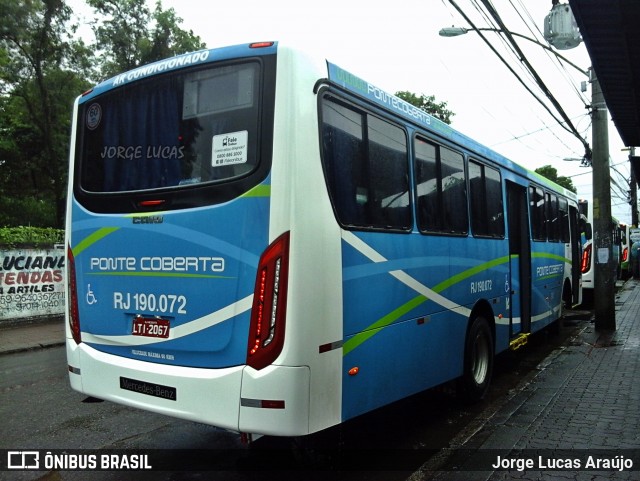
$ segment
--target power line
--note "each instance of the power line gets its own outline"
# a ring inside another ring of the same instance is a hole
[[[492,146],[495,146],[514,141],[515,140],[519,140],[525,137],[539,133],[547,130],[551,131],[552,134],[558,138],[551,130],[551,126],[546,125],[539,129],[532,131],[523,133],[519,135],[515,135],[511,138],[502,141],[497,143],[492,144]],[[579,116],[575,117],[571,120],[581,119],[589,116],[586,114]],[[559,139],[564,146],[570,149],[566,144]]]
[[[487,10],[499,25],[501,29],[509,40],[520,57],[520,61],[525,64],[535,79],[537,83],[547,98],[549,99],[560,115],[565,121],[571,132],[582,142],[586,152],[590,152],[591,150],[587,141],[583,138],[577,130],[560,104],[548,88],[542,79],[530,63],[524,53],[520,48],[498,13],[489,0],[481,0]]]
[[[478,34],[483,40],[502,62],[524,87],[556,121],[558,123],[569,132],[574,133],[573,131],[563,125],[561,120],[557,118],[551,110],[531,89],[513,69],[500,53],[495,48],[478,28],[464,12],[460,8],[455,2],[454,0],[449,0],[449,1]],[[578,136],[584,145],[585,140]],[[589,147],[587,143],[585,147]]]
[[[578,89],[574,80],[568,73],[567,65],[561,61],[559,57],[552,55],[549,51],[545,50],[545,54],[552,62],[552,64],[555,68],[564,78],[583,104],[588,108],[590,103],[582,91]],[[533,18],[526,6],[521,0],[518,0],[519,8],[514,5],[513,0],[509,0],[509,2],[528,30],[534,38],[540,38],[544,39],[544,35],[537,23]],[[528,22],[521,13],[523,11],[527,14]]]
[[[566,177],[571,178],[578,177],[584,175],[591,174],[593,173],[589,170],[581,173],[568,176]],[[610,165],[610,169],[612,169],[617,166],[625,164],[629,163],[628,162],[627,160],[623,161]]]
[[[525,83],[521,76],[516,73],[513,68],[488,40],[481,31],[487,29],[478,28],[474,23],[457,4],[454,0],[449,0],[449,2],[468,23],[507,68],[523,86],[538,102],[560,126],[575,136],[582,144],[585,150],[584,155],[587,159],[591,159],[591,149],[588,142],[584,139],[572,123],[567,114],[528,60],[512,36],[521,34],[512,34],[506,26],[495,9],[488,0],[481,0],[486,9],[490,12],[492,18],[488,17],[486,13],[482,12],[476,0],[473,0],[473,4],[480,12],[482,17],[486,19],[488,24],[497,26],[496,30],[505,35],[509,41],[507,48],[519,59],[521,67],[524,64],[527,68],[527,72],[534,80],[538,87],[555,108],[562,118],[564,122],[554,114],[546,103],[532,91],[530,87]],[[536,39],[526,39],[538,43]],[[506,40],[501,37],[502,42],[506,42]]]

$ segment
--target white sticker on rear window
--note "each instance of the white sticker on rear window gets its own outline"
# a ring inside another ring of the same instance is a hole
[[[248,137],[248,130],[213,136],[212,144],[212,167],[218,167],[230,165],[247,163]]]

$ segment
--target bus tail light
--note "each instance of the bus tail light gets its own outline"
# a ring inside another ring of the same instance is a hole
[[[590,270],[591,266],[592,246],[594,244],[590,244],[584,248],[582,255],[582,259],[581,270],[582,274],[586,273]]]
[[[247,365],[259,370],[271,364],[281,352],[284,342],[288,275],[289,231],[275,240],[262,254],[257,272],[251,317],[247,357]]]
[[[273,46],[275,42],[271,41],[268,41],[264,42],[255,42],[250,44],[249,47],[250,48],[262,48],[269,47]]]
[[[628,247],[625,247],[623,250],[622,258],[622,262],[627,262],[628,260],[628,256],[629,252],[628,251]]]
[[[68,246],[67,253],[68,294],[69,310],[69,323],[73,339],[77,344],[81,344],[81,335],[78,304],[77,286],[75,264],[75,260],[70,246]]]

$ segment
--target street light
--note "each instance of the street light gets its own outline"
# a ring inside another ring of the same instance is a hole
[[[554,49],[535,39],[518,33],[509,31],[510,35],[524,39],[530,42],[534,43],[548,51],[549,51],[555,56],[584,75],[588,77],[589,73],[572,62],[568,59],[557,52]],[[473,32],[482,31],[488,31],[498,33],[504,33],[504,30],[493,28],[480,28],[468,29],[464,27],[457,27],[453,26],[443,28],[439,31],[439,35],[443,37],[454,37],[463,35],[471,31]]]
[[[581,157],[583,158],[563,158],[563,161],[569,161],[567,162],[575,161],[579,161],[580,163],[580,167],[591,167],[592,165],[591,159],[587,159],[586,157]]]
[[[440,30],[440,35],[450,37],[465,34],[469,31],[473,31],[477,33],[489,47],[500,59],[522,85],[555,119],[564,128],[572,133],[581,140],[585,149],[585,158],[591,158],[591,149],[586,141],[577,130],[559,103],[551,93],[540,76],[537,73],[515,41],[513,37],[520,37],[541,47],[547,50],[560,59],[568,63],[582,73],[588,76],[587,72],[578,67],[546,45],[543,44],[535,39],[503,29],[489,28],[478,28],[471,21],[455,3],[453,0],[449,0],[472,26],[472,30],[461,27],[453,27]],[[560,114],[563,120],[563,123],[558,119],[544,102],[539,98],[513,69],[509,64],[482,33],[482,31],[490,31],[506,35],[511,42],[513,47],[518,55],[520,61],[528,67],[530,73],[540,88]]]

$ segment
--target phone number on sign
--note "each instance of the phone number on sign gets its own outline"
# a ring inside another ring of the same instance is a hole
[[[187,314],[186,306],[188,301],[184,295],[166,294],[153,294],[137,293],[133,294],[118,292],[114,292],[114,309],[141,311],[157,313],[168,313]]]
[[[55,292],[51,293],[42,293],[7,295],[0,295],[0,309],[7,310],[16,310],[20,312],[24,310],[42,310],[60,308],[64,307],[64,294],[60,292]]]

